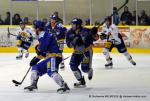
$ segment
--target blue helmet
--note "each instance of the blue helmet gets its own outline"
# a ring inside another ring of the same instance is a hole
[[[57,17],[55,15],[51,15],[50,18],[50,19],[57,20]]]
[[[34,25],[36,29],[37,28],[44,29],[45,25],[45,23],[43,21],[39,20],[37,20]]]
[[[79,18],[75,18],[72,20],[72,24],[80,25],[81,27],[82,23],[82,20]]]

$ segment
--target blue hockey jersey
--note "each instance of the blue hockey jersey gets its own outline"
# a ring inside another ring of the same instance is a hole
[[[65,38],[65,34],[67,29],[60,23],[56,23],[54,27],[52,27],[50,23],[47,23],[45,27],[45,31],[47,31],[52,34],[56,35],[57,39],[57,41],[62,40],[66,39]]]
[[[74,48],[75,51],[85,52],[83,51],[88,50],[89,46],[91,49],[92,44],[93,46],[93,41],[94,41],[92,37],[91,38],[90,29],[86,28],[81,28],[81,30],[77,33],[72,29],[69,30],[66,35],[66,42],[68,47],[73,48]],[[76,37],[82,38],[81,39],[79,43],[78,41],[78,46],[74,41]]]
[[[60,52],[59,48],[57,44],[56,37],[54,35],[50,34],[49,33],[45,31],[46,32],[42,31],[39,35],[38,40],[39,42],[38,51],[46,55],[47,56],[49,54],[54,54],[52,55],[56,54],[54,55],[61,53],[61,50]]]

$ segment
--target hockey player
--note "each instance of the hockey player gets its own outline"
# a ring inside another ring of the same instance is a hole
[[[32,35],[33,33],[31,29],[26,27],[25,23],[21,21],[20,24],[20,28],[16,30],[18,31],[16,32],[17,38],[17,45],[19,53],[19,55],[15,58],[18,59],[22,59],[23,55],[24,51],[25,53],[25,55],[26,59],[29,55],[29,54],[28,50],[31,45],[31,44],[33,41],[33,36]]]
[[[74,87],[77,88],[86,87],[86,83],[83,75],[82,74],[81,69],[80,71],[79,66],[81,63],[81,68],[83,72],[88,74],[88,79],[91,80],[93,76],[92,61],[92,57],[93,53],[92,49],[93,41],[94,41],[98,40],[97,29],[96,27],[92,28],[92,30],[85,28],[82,27],[82,20],[79,18],[74,18],[72,21],[72,28],[67,32],[66,39],[67,46],[74,49],[74,51],[71,57],[70,63],[70,67],[73,72],[74,75],[79,82],[75,83],[74,82]]]
[[[64,46],[64,41],[65,37],[66,29],[62,24],[57,21],[57,17],[55,15],[51,15],[50,18],[50,22],[47,23],[45,29],[47,31],[51,34],[54,34],[57,38],[57,43],[59,47],[59,48],[61,51],[62,54]],[[62,56],[62,61],[60,65],[60,69],[64,70],[65,68],[65,66],[63,58],[63,53]]]
[[[70,90],[66,83],[64,81],[60,74],[58,72],[58,67],[60,63],[62,60],[61,56],[62,56],[58,46],[57,43],[55,36],[52,34],[47,33],[49,32],[44,31],[44,22],[40,21],[37,21],[35,25],[34,24],[34,29],[37,35],[38,35],[38,39],[39,43],[36,47],[35,49],[36,49],[37,56],[36,56],[31,60],[30,65],[31,67],[32,65],[31,78],[31,85],[23,89],[27,89],[31,91],[35,89],[37,89],[37,84],[39,77],[40,76],[44,75],[46,72],[61,88],[56,91],[59,93],[64,93],[69,91]],[[46,58],[43,61],[39,62],[42,58]]]
[[[105,41],[104,42],[104,46],[103,53],[106,59],[107,63],[106,65],[105,63],[105,66],[107,69],[111,69],[113,66],[112,58],[110,57],[109,52],[111,52],[112,48],[115,47],[116,47],[119,52],[124,54],[128,60],[129,60],[131,64],[136,65],[135,61],[133,60],[131,55],[128,52],[124,42],[120,33],[116,25],[112,24],[111,17],[106,17],[105,22],[102,27],[102,32],[100,36],[101,40]]]

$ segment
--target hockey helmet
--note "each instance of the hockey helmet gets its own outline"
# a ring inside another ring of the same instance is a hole
[[[113,22],[112,21],[112,20],[111,16],[107,16],[105,19],[105,21]]]
[[[72,24],[80,25],[81,27],[82,23],[82,20],[79,18],[75,18],[72,20]]]
[[[55,15],[51,15],[50,18],[50,19],[55,20],[57,20],[57,17]]]
[[[36,29],[37,28],[44,29],[45,25],[45,23],[43,21],[39,20],[37,20],[34,25]]]
[[[19,24],[21,25],[25,25],[25,22],[21,21],[20,22]]]

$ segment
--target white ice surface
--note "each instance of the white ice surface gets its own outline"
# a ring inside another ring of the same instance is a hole
[[[110,70],[107,70],[104,68],[105,60],[102,54],[94,54],[93,59],[94,78],[90,81],[87,78],[87,74],[84,74],[87,82],[87,88],[77,89],[73,88],[73,83],[77,81],[76,80],[71,70],[70,69],[69,64],[70,58],[65,61],[66,67],[65,71],[60,71],[60,73],[68,84],[71,89],[70,93],[68,94],[57,94],[56,91],[58,87],[51,78],[47,75],[42,76],[39,81],[38,84],[38,91],[32,92],[25,92],[23,89],[24,87],[29,85],[30,83],[30,73],[27,77],[21,86],[17,87],[16,88],[12,82],[13,78],[14,79],[20,82],[29,67],[29,63],[35,54],[30,54],[29,58],[27,59],[19,60],[15,60],[15,58],[17,54],[15,53],[1,53],[0,56],[0,101],[150,101],[150,54],[132,54],[133,58],[137,63],[137,66],[132,66],[126,59],[122,54],[110,54],[113,58],[114,66],[114,68]],[[66,57],[70,55],[69,53],[64,55],[64,57]]]

